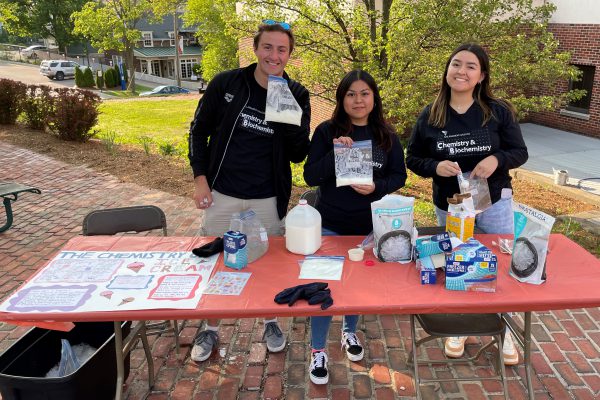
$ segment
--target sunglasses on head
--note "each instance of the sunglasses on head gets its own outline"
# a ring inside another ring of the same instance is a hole
[[[267,25],[278,25],[282,27],[282,28],[286,30],[290,30],[291,26],[290,24],[282,21],[276,21],[272,19],[266,19],[261,22]]]

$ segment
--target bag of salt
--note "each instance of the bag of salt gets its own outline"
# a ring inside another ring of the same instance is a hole
[[[540,284],[546,281],[545,266],[549,237],[555,218],[549,215],[525,205],[513,202],[514,220],[514,242],[512,252],[510,274],[515,278],[521,282],[536,284]]]
[[[287,80],[281,77],[269,75],[268,82],[266,105],[265,114],[265,121],[277,122],[301,126],[302,110],[293,95],[289,89]]]
[[[407,197],[399,195],[391,194],[383,197],[381,200],[371,203],[373,228],[375,242],[374,253],[380,261],[386,262],[395,261],[403,263],[411,262],[412,257],[413,237],[414,201],[414,197]]]
[[[373,184],[372,146],[371,140],[353,142],[352,146],[347,146],[338,143],[334,144],[334,153],[336,182],[336,187],[357,184]]]

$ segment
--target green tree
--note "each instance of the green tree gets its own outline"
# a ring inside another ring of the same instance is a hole
[[[297,41],[295,55],[302,62],[287,64],[290,74],[311,89],[314,95],[333,101],[336,86],[343,74],[353,68],[362,68],[370,72],[379,83],[387,112],[400,131],[412,125],[415,117],[422,108],[433,100],[448,56],[458,44],[469,41],[481,43],[489,50],[492,64],[492,84],[497,95],[513,102],[523,117],[528,112],[550,109],[579,93],[548,96],[538,95],[537,89],[547,84],[576,77],[576,71],[568,65],[569,54],[557,51],[558,44],[546,27],[555,7],[548,3],[540,5],[533,0],[381,0],[381,8],[376,8],[374,0],[353,1],[354,7],[349,7],[347,3],[333,0],[245,0],[240,3],[244,11],[230,16],[225,20],[230,32],[236,32],[239,37],[249,36],[264,17],[291,22]]]
[[[72,14],[75,24],[75,32],[89,39],[92,45],[101,52],[112,49],[122,51],[129,71],[133,71],[134,59],[133,50],[137,41],[141,39],[141,33],[136,27],[140,19],[147,17],[149,9],[149,4],[147,0],[107,0],[100,2],[87,2],[81,11]],[[131,92],[135,92],[135,74],[131,73],[128,87]]]
[[[201,63],[204,80],[209,81],[218,73],[222,71],[239,67],[239,63],[237,53],[238,43],[234,25],[230,20],[236,13],[236,0],[188,0],[187,9],[183,19],[187,25],[198,24],[197,37],[203,48],[202,59]]]
[[[61,52],[67,53],[67,46],[80,42],[80,38],[77,34],[73,32],[74,26],[73,22],[70,17],[72,13],[81,9],[86,0],[0,0],[0,22],[8,33],[20,36],[29,36],[45,38],[53,38],[57,44]]]
[[[94,87],[95,83],[94,80],[94,76],[92,71],[89,67],[83,69],[83,79],[84,87]]]
[[[75,75],[74,77],[75,81],[75,85],[78,87],[84,87],[83,74],[81,68],[77,66],[76,68],[75,66]]]

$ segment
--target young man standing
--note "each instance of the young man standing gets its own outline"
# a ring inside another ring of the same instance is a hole
[[[310,122],[310,106],[308,90],[288,77],[284,70],[294,46],[294,38],[288,24],[269,20],[260,25],[254,39],[254,52],[258,61],[247,67],[221,73],[212,80],[199,103],[191,126],[189,140],[189,159],[194,174],[195,190],[193,195],[197,208],[204,210],[203,234],[209,236],[222,236],[228,229],[232,214],[248,208],[254,210],[270,235],[281,235],[283,230],[282,221],[286,213],[291,191],[291,173],[290,162],[302,162],[308,153]],[[265,108],[269,75],[284,77],[288,82],[289,89],[302,109],[301,126],[265,121]],[[195,337],[191,358],[196,361],[206,361],[217,346],[219,320],[207,320],[206,329]],[[264,335],[269,351],[276,352],[285,349],[286,342],[276,319],[264,321]]]

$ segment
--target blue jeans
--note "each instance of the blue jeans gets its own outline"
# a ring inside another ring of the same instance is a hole
[[[491,234],[514,234],[514,213],[512,207],[512,197],[502,198],[488,209],[477,215],[475,225],[486,233]],[[439,227],[440,226],[446,226],[446,220],[447,212],[438,208],[437,206],[434,206]],[[510,332],[508,326],[506,328],[506,332]]]
[[[508,198],[503,198],[496,202],[492,206],[476,216],[475,225],[484,232],[490,234],[513,234],[514,230],[514,215],[512,207],[512,197]],[[446,220],[447,212],[438,208],[437,206],[434,206],[439,227],[440,226],[446,226]]]
[[[326,349],[327,336],[332,319],[332,316],[318,316],[310,318],[311,322],[311,348],[318,350]],[[344,317],[343,332],[348,332],[355,333],[358,321],[358,315],[348,315]],[[337,233],[326,228],[322,228],[322,236],[337,236]]]

